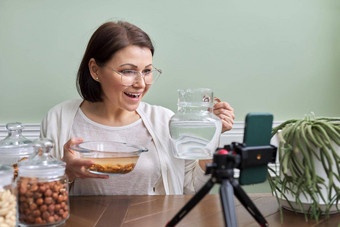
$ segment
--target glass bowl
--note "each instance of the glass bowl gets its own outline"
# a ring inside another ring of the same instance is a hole
[[[75,145],[71,145],[71,149],[80,153],[80,158],[90,160],[92,160],[95,164],[89,167],[88,170],[93,173],[100,174],[110,175],[125,174],[131,172],[134,168],[142,152],[147,152],[148,150],[142,146],[126,143],[114,141],[88,141]]]

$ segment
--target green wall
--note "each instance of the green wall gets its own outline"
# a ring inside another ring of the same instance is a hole
[[[100,24],[110,20],[126,20],[139,26],[149,33],[156,48],[154,64],[164,72],[161,78],[148,93],[144,100],[176,110],[177,88],[202,87],[212,88],[220,99],[228,101],[235,108],[236,120],[242,121],[247,112],[256,111],[265,111],[272,112],[277,120],[283,120],[294,117],[302,117],[313,110],[317,115],[340,116],[340,2],[336,0],[213,0],[206,1],[192,0],[143,0],[103,0],[99,1],[77,0],[0,0],[0,124],[12,121],[20,121],[24,123],[38,123],[52,106],[64,100],[78,97],[75,86],[76,72],[90,36]]]

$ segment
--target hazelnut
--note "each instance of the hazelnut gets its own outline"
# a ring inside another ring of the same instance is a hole
[[[60,210],[61,206],[60,204],[56,204],[55,207],[55,211],[56,211]]]
[[[47,211],[48,208],[47,205],[44,204],[40,206],[40,211],[42,212]]]
[[[61,204],[61,208],[63,208],[63,209],[67,206],[66,203],[67,202],[62,201],[64,202],[61,202],[60,206]]]
[[[41,186],[40,184],[39,190],[41,193],[45,193],[46,189],[46,187],[43,183]]]
[[[30,190],[34,192],[38,190],[38,188],[39,188],[37,184],[33,184],[30,188]]]
[[[32,210],[36,210],[37,208],[37,204],[33,203],[30,204],[30,209]]]
[[[57,200],[59,204],[60,203],[64,201],[64,196],[60,195],[59,196]]]
[[[50,223],[54,223],[55,221],[54,216],[49,216],[47,222]]]
[[[21,187],[19,186],[20,187],[19,192],[22,196],[23,195],[26,194],[27,190],[27,185],[26,187],[22,186]]]
[[[62,210],[61,208],[58,212],[59,215],[62,215],[64,212],[63,208]]]
[[[58,198],[58,194],[59,193],[55,192],[52,194],[52,198],[55,200],[59,199]]]
[[[34,218],[35,217],[39,217],[41,214],[40,210],[36,209],[38,210],[34,210],[33,213]]]
[[[37,206],[38,205],[42,205],[44,201],[42,198],[38,198],[36,201]]]
[[[42,218],[40,217],[36,217],[35,220],[35,224],[42,224],[43,222]]]
[[[40,198],[42,197],[42,193],[38,192],[35,192],[33,196],[35,199]]]
[[[52,195],[52,190],[51,189],[47,189],[44,194],[46,197],[51,197]]]
[[[45,213],[44,211],[42,216],[44,220],[48,220],[49,216],[50,216],[49,212],[45,211]]]
[[[49,203],[50,205],[53,201],[52,197],[45,197],[45,204],[49,205]]]
[[[48,206],[48,211],[52,214],[53,214],[55,209],[55,205],[53,204],[52,204]]]
[[[62,216],[63,219],[66,219],[68,216],[68,211],[65,211]]]

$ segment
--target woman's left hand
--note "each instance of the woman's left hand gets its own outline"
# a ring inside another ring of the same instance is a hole
[[[234,115],[234,110],[227,102],[223,102],[217,98],[215,97],[214,99],[217,103],[214,104],[213,109],[213,113],[219,117],[221,119],[222,123],[222,133],[226,131],[231,130],[234,123],[235,116]]]

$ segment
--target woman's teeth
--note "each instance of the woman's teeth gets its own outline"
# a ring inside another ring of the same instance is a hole
[[[123,92],[128,96],[133,98],[137,98],[142,94],[138,93],[133,93]]]

